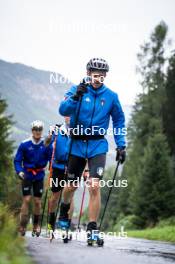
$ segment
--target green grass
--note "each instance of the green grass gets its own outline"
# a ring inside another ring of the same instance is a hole
[[[128,231],[127,233],[129,237],[142,238],[153,240],[158,240],[163,241],[174,242],[175,244],[175,227],[173,224],[172,226],[168,226],[160,227],[159,226],[154,228],[150,228],[142,230],[138,230]]]
[[[17,230],[17,224],[15,219],[13,215],[9,211],[7,207],[1,204],[0,205],[0,263],[5,264],[31,264],[32,262],[26,254],[25,249],[24,239],[20,237],[19,236]]]

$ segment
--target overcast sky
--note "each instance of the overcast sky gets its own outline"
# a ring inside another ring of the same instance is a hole
[[[135,67],[137,63],[136,53],[139,51],[139,45],[146,41],[154,27],[163,19],[169,26],[169,36],[175,41],[175,1],[171,0],[92,0],[85,1],[81,0],[10,0],[0,0],[0,58],[12,62],[19,62],[39,68],[58,72],[66,76],[72,81],[76,83],[85,75],[85,67],[87,62],[90,58],[100,56],[108,61],[111,69],[106,81],[107,85],[118,93],[123,104],[130,104],[134,102],[134,99],[140,88],[138,84],[138,77],[135,73]]]

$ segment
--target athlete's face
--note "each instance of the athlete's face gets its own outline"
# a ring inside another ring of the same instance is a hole
[[[103,83],[106,76],[106,72],[100,71],[92,71],[94,72],[90,72],[86,73],[89,74],[87,75],[91,77],[91,83],[94,88],[99,88]]]
[[[32,131],[32,135],[34,139],[34,140],[39,141],[41,139],[43,132],[43,130],[37,129],[33,129]]]

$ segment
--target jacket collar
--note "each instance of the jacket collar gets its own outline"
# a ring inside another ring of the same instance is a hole
[[[43,137],[36,143],[33,138],[32,135],[30,138],[32,143],[35,145],[39,145],[43,140]]]
[[[108,88],[103,84],[102,86],[96,89],[94,89],[92,85],[90,85],[87,87],[89,91],[96,95],[100,95],[100,94],[104,93],[104,91]]]

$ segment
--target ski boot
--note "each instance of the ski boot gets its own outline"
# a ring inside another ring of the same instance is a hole
[[[21,214],[20,217],[20,223],[19,232],[21,236],[25,236],[26,232],[26,229],[28,221],[28,215],[25,215]]]
[[[33,222],[33,226],[32,237],[36,237],[34,236],[39,237],[40,236],[41,230],[39,223],[40,221],[40,215],[34,215]]]
[[[72,235],[69,231],[70,227],[70,221],[67,219],[62,219],[62,220],[60,219],[57,224],[57,226],[60,230],[61,228],[61,236],[64,243],[68,243],[69,240],[72,240]]]
[[[70,225],[70,220],[68,218],[68,212],[70,208],[70,204],[66,204],[62,203],[60,207],[60,214],[58,222],[56,224],[57,228],[61,229],[61,236],[64,243],[68,243],[69,240],[71,240],[72,236],[70,232],[69,233]]]
[[[34,236],[39,237],[41,232],[40,227],[39,225],[35,226],[36,225],[33,226],[32,237],[36,237]]]
[[[54,238],[54,231],[53,227],[49,222],[47,226],[47,227],[49,239],[50,239],[50,241],[51,243]]]
[[[20,225],[19,232],[21,236],[25,236],[26,232],[26,228],[21,226]]]
[[[89,222],[88,226],[87,227],[87,242],[88,246],[99,245],[97,246],[102,247],[104,243],[104,241],[98,229],[97,230],[97,226],[96,222]]]

